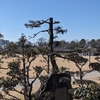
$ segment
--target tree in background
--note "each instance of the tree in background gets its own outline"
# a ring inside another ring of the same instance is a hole
[[[60,33],[65,34],[63,33],[67,32],[67,30],[63,30],[62,27],[58,26],[59,27],[53,28],[54,23],[55,24],[58,24],[60,22],[58,21],[53,21],[53,18],[48,18],[50,19],[39,21],[34,21],[30,20],[28,24],[26,24],[24,25],[28,28],[29,27],[33,29],[33,28],[37,28],[42,27],[40,26],[46,23],[50,24],[49,25],[49,29],[45,30],[42,30],[35,34],[34,35],[33,37],[37,35],[42,32],[47,32],[49,35],[48,51],[50,60],[51,62],[52,67],[52,71],[53,73],[57,73],[59,70],[58,66],[55,59],[54,51],[53,47],[54,39],[56,36],[54,36],[54,32],[55,30],[55,34],[59,34]]]
[[[77,47],[77,43],[75,41],[71,41],[70,44],[70,49],[75,50]]]
[[[84,84],[82,87],[78,87],[74,92],[74,98],[78,99],[87,100],[100,100],[100,84],[97,83],[91,80],[82,80]],[[100,65],[99,60],[100,62],[100,57],[96,57],[96,60],[99,62],[91,62],[89,66],[91,68],[90,71],[86,71],[88,72],[86,73],[94,71],[96,71],[100,72]],[[85,72],[84,76],[86,74]]]
[[[88,59],[78,55],[77,53],[72,53],[66,56],[67,58],[68,59],[75,63],[75,64],[79,71],[75,72],[72,72],[73,74],[74,79],[77,81],[75,77],[74,78],[74,74],[78,74],[79,76],[79,82],[80,86],[83,86],[83,78],[85,74],[84,73],[82,69],[85,64],[87,63]]]
[[[97,45],[95,46],[98,48],[100,48],[100,39],[97,39],[96,42]]]
[[[86,45],[86,40],[85,39],[81,39],[79,42],[78,46],[81,48],[84,48]]]
[[[17,46],[15,43],[11,42],[8,46],[4,52],[2,52],[2,56],[1,58],[7,59],[7,58],[11,59],[9,58],[14,59],[10,62],[9,62],[7,67],[6,68],[2,66],[2,62],[1,65],[0,69],[4,69],[8,70],[6,74],[6,77],[1,77],[0,80],[0,87],[2,88],[2,92],[4,92],[4,94],[9,96],[12,97],[12,100],[20,100],[20,98],[15,96],[11,93],[11,91],[16,92],[23,95],[24,96],[24,100],[32,100],[33,98],[32,94],[33,88],[33,84],[35,81],[39,76],[42,71],[43,70],[41,66],[34,66],[34,68],[31,64],[36,58],[38,56],[38,52],[37,48],[32,48],[34,47],[28,44],[26,44],[26,42],[27,40],[25,35],[23,33],[20,39],[19,38],[20,46]],[[21,89],[19,91],[17,88],[19,85]],[[4,95],[3,94],[2,98],[5,99]],[[30,80],[31,78],[31,82]]]
[[[4,37],[1,33],[0,31],[0,38],[3,38]]]
[[[88,42],[88,43],[90,46],[95,48],[96,46],[96,41],[97,40],[93,39]]]
[[[47,46],[47,42],[45,38],[42,37],[38,39],[36,43],[37,43],[37,47],[38,46],[41,48],[43,48]]]

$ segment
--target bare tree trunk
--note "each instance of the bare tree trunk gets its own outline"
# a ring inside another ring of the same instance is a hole
[[[57,73],[59,70],[53,53],[54,52],[53,47],[53,38],[54,40],[53,31],[53,18],[50,18],[50,22],[49,27],[50,33],[49,37],[50,35],[49,39],[49,43],[50,51],[50,57],[52,68],[53,73]]]
[[[27,92],[26,79],[26,71],[25,64],[24,51],[24,42],[22,42],[22,50],[23,60],[22,58],[23,66],[23,71],[24,83],[24,100],[27,100]]]
[[[83,85],[82,77],[83,79],[82,73],[82,69],[80,67],[79,71],[80,69],[80,83],[82,87]]]

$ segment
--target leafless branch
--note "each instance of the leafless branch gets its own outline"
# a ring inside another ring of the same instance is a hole
[[[8,70],[8,68],[4,68],[0,66],[0,69],[3,69]]]
[[[20,94],[24,95],[25,94],[21,91],[18,91],[18,90],[14,88],[13,91],[14,91]]]
[[[31,82],[30,86],[29,95],[31,95],[33,83],[35,82],[38,77],[38,74],[32,82]]]
[[[83,71],[84,74],[82,75],[83,77],[87,74],[93,71],[93,69],[89,70]],[[85,72],[87,73],[84,73]]]
[[[13,95],[9,93],[8,94],[9,96],[16,99],[17,100],[22,100]]]

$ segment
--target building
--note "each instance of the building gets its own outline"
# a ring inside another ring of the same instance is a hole
[[[4,48],[8,46],[9,42],[9,40],[0,39],[0,48]]]

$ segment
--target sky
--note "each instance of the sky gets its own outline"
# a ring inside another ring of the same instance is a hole
[[[24,25],[24,24],[29,22],[29,20],[45,20],[51,17],[53,17],[53,20],[56,21],[60,21],[59,27],[60,26],[62,26],[63,29],[67,29],[69,31],[63,35],[60,34],[56,40],[63,40],[68,41],[84,39],[88,40],[95,39],[100,39],[100,0],[0,0],[0,33],[4,35],[4,39],[12,41],[17,41],[20,37],[23,32],[26,36],[26,37],[31,36],[33,36],[33,34],[39,32],[37,31],[48,29],[48,24],[43,25],[42,27],[38,29],[34,29],[26,28]],[[33,40],[31,41],[37,41],[38,38],[43,37],[47,39],[48,39],[48,33],[41,33]],[[54,25],[55,28],[58,25]]]

